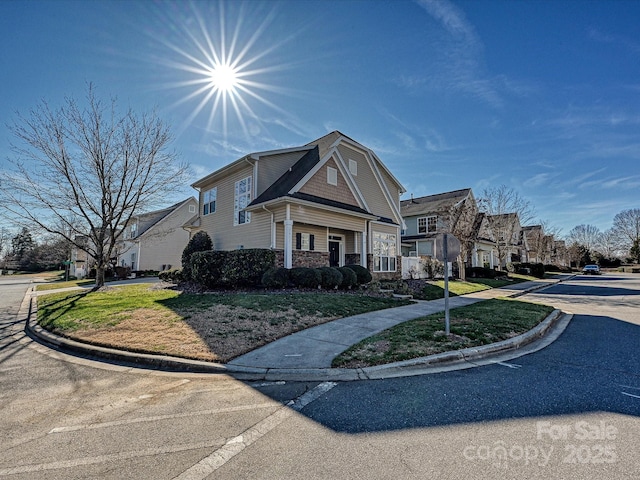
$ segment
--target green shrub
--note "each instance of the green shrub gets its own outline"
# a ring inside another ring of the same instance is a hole
[[[189,260],[190,276],[191,281],[202,285],[208,288],[225,288],[252,287],[260,285],[265,272],[274,266],[275,260],[275,252],[265,249],[248,249],[246,250],[224,251],[208,251],[192,253]]]
[[[290,278],[294,286],[301,288],[318,288],[322,281],[322,276],[319,270],[305,267],[298,267],[290,269]]]
[[[321,274],[321,286],[325,289],[334,289],[340,286],[343,280],[343,276],[341,272],[336,268],[332,267],[322,267],[317,269]]]
[[[113,269],[115,270],[115,274],[118,278],[123,279],[124,279],[128,278],[131,274],[131,268],[127,266],[125,267],[119,266],[117,266]]]
[[[188,279],[183,271],[184,279],[201,285],[207,288],[215,288],[220,286],[221,282],[221,273],[223,266],[226,261],[226,252],[220,251],[205,251],[195,252],[190,255],[188,263],[189,273]]]
[[[472,267],[466,269],[466,276],[469,278],[487,278],[492,279],[496,277],[497,271],[489,268],[481,267]]]
[[[290,270],[282,267],[276,268],[277,267],[272,267],[263,274],[262,279],[262,285],[268,288],[285,288],[289,285],[290,279]]]
[[[226,252],[227,259],[220,273],[221,286],[233,288],[242,287],[254,287],[261,284],[264,273],[275,265],[275,252],[267,249],[245,249]]]
[[[348,289],[357,284],[357,276],[355,272],[351,268],[345,267],[340,267],[337,269],[343,276],[342,282],[340,287],[344,289]]]
[[[166,282],[176,283],[180,283],[183,279],[182,273],[182,269],[172,269],[159,272],[158,276],[159,280]]]
[[[182,258],[183,276],[185,280],[196,280],[192,275],[190,260],[192,254],[196,252],[211,251],[213,247],[212,241],[209,235],[203,231],[199,231],[191,238],[182,253]]]
[[[364,285],[370,283],[372,280],[372,275],[368,269],[360,265],[353,264],[351,265],[346,265],[346,267],[351,269],[356,273],[357,281],[357,285]]]
[[[545,268],[542,263],[532,263],[524,262],[522,263],[514,263],[513,265],[515,270],[517,274],[531,275],[540,278],[544,278]]]

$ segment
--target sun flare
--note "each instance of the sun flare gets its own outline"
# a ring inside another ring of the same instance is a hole
[[[242,131],[247,139],[255,132],[266,129],[258,109],[264,107],[286,115],[285,111],[266,97],[276,94],[286,94],[287,90],[273,83],[273,76],[286,69],[286,65],[275,63],[269,58],[272,53],[293,39],[292,35],[282,38],[280,42],[273,42],[265,48],[261,37],[274,19],[274,10],[247,12],[254,4],[233,4],[227,9],[213,3],[200,8],[193,4],[185,4],[182,21],[177,21],[175,16],[167,20],[172,36],[160,39],[160,43],[170,51],[160,55],[163,64],[178,72],[181,78],[176,81],[166,83],[166,88],[184,89],[185,94],[170,106],[175,108],[185,104],[194,105],[191,111],[184,119],[181,130],[194,123],[201,113],[208,113],[208,120],[203,130],[207,132],[221,132],[225,140],[230,129],[235,136]],[[218,18],[218,25],[210,20]]]
[[[228,93],[234,92],[239,84],[238,79],[238,71],[230,65],[222,64],[216,64],[210,72],[210,85],[213,89]]]

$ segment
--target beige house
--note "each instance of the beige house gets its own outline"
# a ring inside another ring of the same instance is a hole
[[[189,232],[182,227],[197,215],[198,204],[195,198],[191,197],[183,201],[164,209],[134,216],[123,228],[123,232],[117,245],[117,266],[130,267],[132,271],[147,270],[159,271],[181,267],[181,260],[182,252],[189,240]]]
[[[472,265],[481,267],[505,269],[508,263],[523,261],[522,257],[526,258],[526,249],[524,245],[521,225],[517,213],[511,213],[495,215],[480,213],[477,223],[478,227],[478,233],[472,253]]]
[[[288,268],[300,266],[341,266],[347,264],[358,264],[368,267],[376,277],[400,277],[400,234],[402,223],[399,197],[406,191],[373,151],[338,131],[334,131],[304,146],[249,154],[197,181],[192,186],[199,191],[199,216],[187,226],[193,233],[202,230],[210,234],[215,250],[230,250],[252,248],[269,248],[276,251],[279,265]]]

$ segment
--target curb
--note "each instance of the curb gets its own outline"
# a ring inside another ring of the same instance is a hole
[[[83,343],[49,332],[37,324],[37,307],[31,295],[29,302],[29,314],[24,330],[35,340],[56,350],[120,365],[174,372],[218,374],[227,374],[240,380],[259,381],[351,381],[390,378],[402,376],[422,374],[447,366],[461,365],[465,368],[472,366],[473,362],[487,357],[517,350],[543,337],[565,314],[559,310],[555,310],[544,320],[531,330],[515,337],[488,345],[457,350],[414,359],[377,366],[352,369],[342,368],[296,369],[261,368],[236,366],[186,359],[178,357],[131,352]],[[537,286],[509,296],[513,298],[554,285],[553,284]]]

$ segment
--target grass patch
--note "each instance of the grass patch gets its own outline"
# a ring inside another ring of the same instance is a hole
[[[52,293],[38,298],[38,319],[41,326],[48,329],[65,333],[76,331],[85,328],[96,328],[116,325],[138,309],[150,309],[172,313],[170,309],[160,303],[174,297],[179,296],[179,292],[171,290],[150,290],[148,284],[138,284],[122,287],[107,287],[101,291],[93,292],[89,291]]]
[[[86,280],[73,280],[67,281],[61,280],[50,283],[43,284],[39,284],[35,287],[37,291],[46,291],[67,288],[85,286],[91,285],[95,285],[95,279],[88,279]]]
[[[444,280],[437,281],[429,281],[420,290],[412,292],[415,298],[429,301],[444,298]],[[449,280],[449,296],[458,296],[488,289],[492,287],[484,285],[480,283]]]
[[[553,307],[514,300],[502,299],[494,299],[450,310],[450,336],[444,334],[444,312],[438,313],[403,323],[366,339],[350,348],[334,359],[332,366],[352,368],[377,365],[417,358],[447,351],[488,344],[507,339],[526,332],[537,325],[553,311]]]
[[[107,287],[96,292],[89,291],[53,293],[38,297],[38,319],[41,326],[56,333],[85,342],[132,351],[158,353],[202,360],[225,362],[241,354],[294,332],[346,316],[408,304],[409,301],[363,295],[355,293],[235,293],[187,294],[174,290],[151,287],[147,283],[123,286]]]

